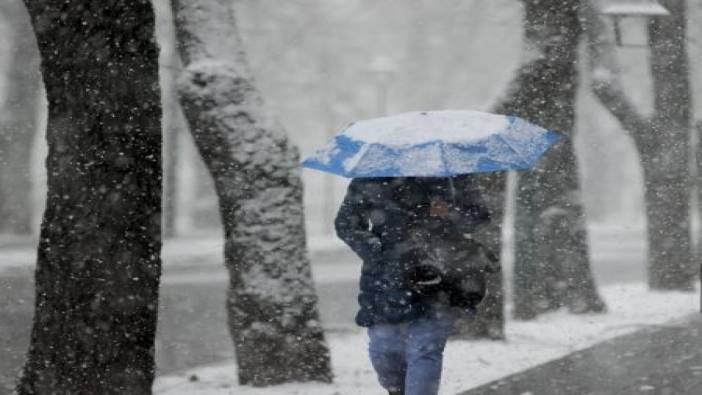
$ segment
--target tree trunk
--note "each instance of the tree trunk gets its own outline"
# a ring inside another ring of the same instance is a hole
[[[501,340],[505,338],[504,329],[504,298],[502,272],[487,274],[487,295],[479,306],[477,315],[474,319],[460,321],[457,327],[459,335],[472,338],[487,338],[495,340]],[[504,216],[506,173],[501,172],[497,173],[486,173],[477,175],[482,196],[485,198],[491,217],[490,223],[480,228],[475,238],[486,245],[499,259],[502,246],[502,227]],[[500,263],[496,264],[501,267]]]
[[[615,54],[614,40],[598,11],[597,5],[590,0],[583,9],[583,20],[587,29],[589,62],[592,73],[592,90],[605,107],[616,117],[624,129],[630,133],[639,151],[644,172],[646,209],[647,213],[649,285],[654,289],[672,289],[691,290],[696,269],[693,264],[690,228],[690,209],[691,185],[688,160],[688,142],[691,125],[691,108],[688,59],[685,44],[686,21],[685,16],[685,2],[670,1],[665,4],[672,15],[653,19],[649,27],[649,41],[651,48],[651,70],[654,83],[654,115],[652,119],[645,119],[630,101],[621,85]]]
[[[668,0],[662,2],[670,12],[670,16],[651,18],[649,26],[649,43],[651,51],[651,72],[653,80],[654,112],[652,133],[643,136],[641,149],[646,187],[646,204],[648,224],[649,259],[649,286],[654,289],[692,289],[695,272],[693,265],[690,226],[690,212],[691,182],[689,168],[689,136],[692,128],[689,65],[686,43],[687,20],[686,15],[686,1]]]
[[[299,171],[297,150],[290,143],[283,129],[268,116],[259,93],[253,85],[238,34],[231,0],[175,0],[174,5],[178,43],[185,69],[178,85],[184,111],[197,146],[215,181],[225,233],[225,261],[230,274],[228,303],[229,325],[236,352],[240,383],[261,386],[294,381],[331,381],[329,356],[317,310],[317,303],[306,248],[302,201],[302,186]]]
[[[11,40],[14,50],[9,56],[9,72],[7,76],[6,101],[0,105],[0,234],[5,233],[21,235],[31,234],[32,225],[32,200],[28,198],[31,194],[32,188],[30,169],[31,152],[38,123],[39,96],[41,91],[41,78],[39,74],[39,56],[36,49],[36,44],[26,12],[21,0],[4,0],[0,7],[0,11],[11,26],[12,32]]]
[[[572,138],[567,138],[556,144],[533,170],[518,174],[515,226],[515,265],[514,284],[515,318],[529,319],[540,313],[567,305],[573,313],[602,312],[605,307],[596,290],[589,263],[586,224],[580,196],[577,165]],[[534,123],[572,137],[575,113],[575,98],[577,87],[577,48],[581,31],[578,15],[578,0],[559,1],[525,0],[524,39],[524,59],[505,100],[497,108],[498,112],[519,116]]]
[[[35,316],[27,360],[17,387],[17,394],[150,394],[154,374],[154,346],[160,270],[161,144],[157,49],[154,38],[154,18],[149,0],[27,0],[42,59],[41,67],[49,103],[47,138],[49,149],[47,161],[48,192],[37,259]]]

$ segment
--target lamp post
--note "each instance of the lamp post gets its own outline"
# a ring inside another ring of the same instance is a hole
[[[645,37],[646,26],[649,18],[657,16],[664,16],[669,15],[669,11],[656,0],[604,0],[601,10],[602,13],[611,17],[613,21],[616,44],[621,47],[637,47],[646,46],[645,42],[636,44],[628,42],[632,35],[637,35],[640,37]]]
[[[382,116],[387,114],[389,85],[392,75],[398,70],[398,65],[394,59],[386,55],[376,55],[368,65],[366,70],[374,76],[375,84],[377,90],[376,101],[377,99],[376,107],[377,115]]]

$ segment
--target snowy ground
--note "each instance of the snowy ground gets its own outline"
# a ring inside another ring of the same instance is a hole
[[[621,284],[605,286],[601,290],[609,306],[609,314],[576,316],[561,312],[552,313],[533,322],[507,322],[507,342],[473,341],[453,341],[447,346],[441,394],[454,394],[565,355],[603,340],[632,332],[645,326],[658,325],[683,318],[698,311],[699,293],[663,293],[649,292],[643,284]],[[194,369],[175,376],[160,377],[155,384],[155,393],[165,395],[226,395],[230,394],[251,395],[265,395],[282,394],[309,395],[384,394],[377,385],[366,352],[366,336],[363,331],[348,333],[333,333],[327,337],[331,345],[333,366],[336,378],[334,384],[293,384],[262,389],[237,385],[234,362]]]

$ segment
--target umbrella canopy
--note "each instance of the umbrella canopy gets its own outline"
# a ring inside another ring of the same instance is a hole
[[[561,138],[560,134],[537,126],[519,118],[474,111],[445,110],[439,111],[414,112],[354,122],[342,130],[324,147],[302,162],[302,166],[352,178],[363,177],[447,177],[462,174],[511,170],[523,170],[533,167],[546,150]]]

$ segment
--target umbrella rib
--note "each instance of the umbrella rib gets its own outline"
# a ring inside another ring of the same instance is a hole
[[[361,147],[356,155],[352,165],[348,166],[342,163],[343,169],[350,174],[361,161],[369,151],[372,144],[364,143]]]

